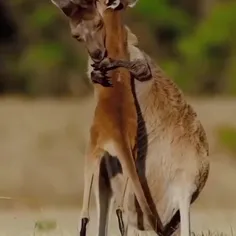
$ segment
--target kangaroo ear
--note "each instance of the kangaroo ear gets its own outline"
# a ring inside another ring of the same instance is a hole
[[[137,4],[138,0],[128,0],[128,6],[132,8]]]
[[[138,1],[139,0],[106,0],[105,3],[107,6],[107,8],[111,8],[115,10],[116,9],[121,9],[127,6],[131,7],[131,8],[135,6]]]
[[[138,40],[137,36],[133,33],[131,31],[129,27],[127,26],[125,26],[125,28],[127,32],[127,36],[128,44],[130,44],[134,46],[138,46]]]
[[[69,17],[76,11],[78,7],[72,2],[69,0],[51,0],[53,4],[57,6],[67,17]]]
[[[120,5],[124,5],[121,3],[121,0],[106,0],[105,3],[107,6],[107,8],[110,8],[115,10],[116,9],[120,7]]]

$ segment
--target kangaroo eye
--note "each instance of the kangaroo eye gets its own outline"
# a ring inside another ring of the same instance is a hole
[[[77,40],[77,41],[81,42],[82,40],[81,36],[77,35],[76,35],[71,36]]]
[[[96,25],[96,26],[98,29],[102,27],[103,25],[103,21],[99,21]]]
[[[82,41],[83,41],[81,37],[79,36],[76,37],[77,41],[81,42]]]

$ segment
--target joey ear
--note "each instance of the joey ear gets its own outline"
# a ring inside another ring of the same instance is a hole
[[[67,17],[69,17],[76,11],[78,7],[74,4],[76,3],[74,3],[69,0],[51,0],[53,4],[57,6]]]

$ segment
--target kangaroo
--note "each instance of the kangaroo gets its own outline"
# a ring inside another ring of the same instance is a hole
[[[169,235],[180,230],[181,236],[190,236],[190,206],[197,198],[201,192],[208,178],[210,166],[209,159],[209,148],[205,132],[192,107],[188,104],[179,88],[164,73],[152,60],[147,54],[138,48],[138,41],[135,35],[127,28],[128,34],[128,49],[130,57],[130,61],[118,60],[107,60],[96,65],[96,70],[102,68],[103,74],[112,69],[120,67],[124,67],[132,71],[133,76],[138,76],[147,73],[146,68],[147,61],[153,77],[145,82],[140,83],[139,80],[135,80],[135,93],[137,100],[137,109],[139,110],[140,124],[138,130],[139,133],[137,146],[142,157],[137,159],[137,167],[139,171],[141,182],[146,182],[153,202],[153,207],[157,208],[163,225],[165,225],[164,234]],[[127,199],[129,225],[133,225],[137,229],[148,230],[149,228],[144,220],[142,228],[139,226],[137,218],[138,214],[133,196],[130,193]],[[112,190],[115,194],[119,194],[119,183],[124,181],[114,174],[110,178],[113,187]],[[111,160],[107,165],[107,169],[111,169],[117,173],[115,162]],[[104,190],[108,188],[104,184],[100,186],[103,199],[109,199]],[[107,208],[100,214],[106,217]],[[89,71],[93,69],[89,65]],[[107,222],[105,218],[102,222]],[[143,166],[145,162],[145,171]],[[105,224],[101,226],[106,228]]]
[[[107,153],[114,156],[117,156],[121,164],[125,178],[122,192],[125,196],[128,179],[130,179],[136,197],[143,212],[147,217],[152,228],[161,235],[163,226],[153,214],[149,206],[139,179],[134,160],[136,156],[137,114],[131,84],[130,73],[125,69],[120,69],[112,71],[109,75],[114,86],[108,89],[98,84],[94,86],[98,101],[94,116],[93,123],[90,130],[90,137],[85,158],[85,180],[80,235],[86,235],[86,227],[89,221],[89,204],[91,193],[91,188],[95,172],[99,167],[102,157]],[[95,64],[101,62],[107,55],[112,58],[128,60],[126,42],[126,32],[122,24],[121,16],[121,12],[108,9],[104,12],[103,19],[95,7],[95,2],[89,2],[88,15],[84,0],[82,6],[74,2],[70,2],[66,5],[64,0],[62,4],[56,4],[70,19],[71,33],[78,41],[83,41],[88,50],[89,55]],[[120,201],[119,208],[117,212],[121,234],[124,234],[124,227],[122,221],[123,196]],[[100,76],[96,71],[92,71],[91,76],[93,77]]]

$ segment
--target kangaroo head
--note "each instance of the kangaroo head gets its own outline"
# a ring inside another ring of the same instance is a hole
[[[96,0],[52,0],[53,3],[69,18],[69,22],[72,36],[80,42],[84,43],[87,49],[90,56],[94,62],[99,62],[103,60],[106,55],[105,38],[105,28],[103,23],[103,19],[96,7]]]

